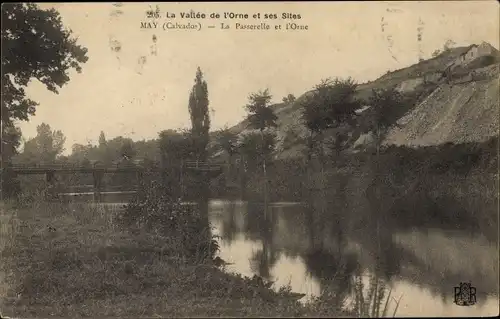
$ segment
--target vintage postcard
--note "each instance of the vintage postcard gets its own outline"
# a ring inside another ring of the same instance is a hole
[[[440,1],[276,2],[212,2],[2,3],[2,65],[0,251],[0,318],[308,317],[456,317],[499,316],[498,176],[499,172],[499,5],[497,1]]]

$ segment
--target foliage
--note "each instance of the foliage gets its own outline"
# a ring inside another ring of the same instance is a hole
[[[322,144],[325,130],[332,130],[334,140],[332,144],[337,153],[338,153],[343,142],[347,139],[346,135],[347,131],[343,126],[347,125],[354,126],[355,111],[361,107],[361,103],[354,97],[356,92],[357,85],[350,77],[344,80],[337,78],[333,80],[328,79],[322,80],[320,84],[316,85],[312,93],[302,103],[303,110],[302,117],[305,125],[310,133],[310,137],[308,141],[309,160],[313,152],[322,158],[324,153]]]
[[[162,161],[165,163],[178,163],[184,159],[192,159],[195,155],[196,149],[195,151],[192,135],[188,132],[179,132],[172,130],[166,130],[159,133],[159,140],[158,140],[161,156]]]
[[[23,163],[29,163],[33,162],[36,163],[40,162],[45,163],[53,163],[59,155],[63,152],[66,139],[63,133],[59,130],[52,131],[50,125],[43,123],[37,127],[37,136],[25,142],[23,152],[16,157],[16,160]]]
[[[98,142],[98,146],[101,147],[101,148],[106,146],[106,139],[105,135],[103,131],[101,131],[99,137]]]
[[[130,159],[134,158],[136,154],[136,150],[134,149],[133,142],[130,140],[125,140],[120,149],[120,154],[122,158]]]
[[[287,104],[292,103],[296,100],[296,97],[292,94],[288,94],[287,96],[283,97],[282,101]]]
[[[354,81],[350,78],[344,80],[337,78],[334,80],[326,79],[321,81],[321,83],[315,86],[314,92],[303,101],[303,119],[307,128],[312,132],[318,133],[330,128],[338,127],[341,123],[346,122],[350,123],[355,116],[355,111],[361,107],[360,102],[354,98],[357,86]]]
[[[371,107],[371,114],[372,114],[370,126],[370,130],[374,130],[377,144],[377,149],[379,148],[383,138],[389,128],[394,124],[395,120],[394,112],[403,105],[403,97],[394,87],[387,89],[373,90],[369,100],[369,104]]]
[[[437,49],[432,53],[432,57],[436,57],[442,53],[439,49]]]
[[[217,142],[221,149],[225,151],[230,157],[237,153],[237,140],[238,136],[226,127],[222,129],[221,129],[216,132],[216,136]]]
[[[238,153],[242,156],[243,159],[249,166],[254,168],[265,160],[270,160],[270,157],[276,146],[276,134],[275,130],[270,129],[266,129],[261,131],[257,130],[250,130],[242,132],[238,137],[237,144]]]
[[[210,126],[208,90],[206,81],[203,78],[203,74],[199,66],[196,73],[195,82],[189,96],[189,110],[192,126],[191,132],[195,143],[196,155],[201,161],[205,161],[207,156],[206,150],[209,139],[209,135],[208,134]]]
[[[277,117],[274,112],[270,105],[272,97],[270,94],[268,89],[250,94],[248,98],[249,102],[245,107],[249,114],[248,119],[252,128],[257,129],[261,131],[268,127],[277,127]]]
[[[64,29],[60,15],[56,10],[42,10],[35,4],[10,3],[2,6],[2,123],[8,123],[14,120],[27,120],[29,115],[34,114],[37,103],[26,97],[25,89],[31,79],[35,78],[45,85],[51,92],[58,93],[57,88],[62,86],[69,81],[68,70],[75,69],[80,73],[82,64],[88,60],[86,55],[87,50],[77,44],[70,31]]]
[[[2,155],[2,163],[7,162],[18,152],[17,150],[20,145],[21,132],[19,128],[15,126],[11,123],[2,123],[1,146],[0,151]]]
[[[443,45],[443,52],[445,52],[455,47],[456,46],[456,42],[452,41],[454,40],[448,39]]]
[[[144,231],[158,234],[168,237],[171,242],[171,247],[176,247],[176,252],[183,258],[193,259],[200,262],[208,258],[213,258],[218,249],[218,242],[212,237],[208,222],[208,216],[204,216],[200,212],[200,208],[182,204],[179,199],[175,197],[171,191],[158,183],[154,182],[147,185],[143,185],[141,192],[135,199],[128,204],[125,211],[121,217],[123,225]]]
[[[2,93],[0,119],[2,132],[1,157],[2,166],[11,160],[19,144],[20,135],[14,127],[14,121],[19,120],[27,121],[30,114],[34,114],[37,103],[26,96],[25,89],[31,79],[35,78],[46,86],[48,90],[57,93],[57,87],[61,87],[69,81],[68,70],[75,69],[80,73],[82,64],[88,60],[86,55],[87,49],[77,45],[76,40],[71,37],[71,32],[64,29],[59,13],[55,10],[42,10],[34,3],[9,3],[2,6],[2,25],[1,29],[2,57],[1,75],[2,79]],[[2,179],[9,185],[14,182],[5,181],[5,175]],[[2,193],[4,189],[2,184]]]

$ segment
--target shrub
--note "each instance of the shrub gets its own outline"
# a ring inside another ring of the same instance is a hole
[[[124,212],[120,215],[119,220],[121,225],[134,232],[140,231],[155,235],[166,241],[165,243],[167,252],[192,261],[201,262],[213,257],[218,250],[218,244],[215,237],[211,235],[208,219],[208,215],[202,213],[202,205],[208,205],[208,202],[200,203],[196,206],[182,204],[180,199],[172,196],[172,192],[167,188],[154,181],[148,185],[144,185],[143,191],[129,203]]]

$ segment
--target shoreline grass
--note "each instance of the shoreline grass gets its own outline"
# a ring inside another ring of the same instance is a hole
[[[176,248],[171,238],[138,230],[134,233],[122,230],[104,208],[73,204],[47,203],[36,201],[23,209],[7,203],[2,203],[0,218],[2,222],[1,235],[1,273],[5,274],[2,284],[0,308],[3,315],[21,317],[201,317],[236,317],[240,316],[253,317],[350,317],[348,312],[330,307],[326,301],[303,304],[286,288],[276,292],[256,278],[251,279],[227,273],[208,262],[192,263],[175,254]]]

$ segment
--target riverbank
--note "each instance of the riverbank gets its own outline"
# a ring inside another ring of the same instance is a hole
[[[338,208],[337,211],[344,210],[346,216],[357,216],[361,220],[382,218],[410,228],[422,226],[468,230],[486,235],[490,241],[498,241],[498,138],[496,137],[481,143],[447,144],[437,146],[416,148],[391,146],[382,149],[379,157],[368,151],[351,154],[344,154],[326,159],[324,164],[320,165],[317,160],[313,160],[308,164],[302,159],[277,160],[267,166],[269,200],[289,200],[309,202],[317,202],[313,197],[320,193],[325,197],[347,205]],[[248,200],[262,200],[265,179],[260,169],[249,175],[246,191]]]
[[[121,229],[117,224],[113,214],[103,208],[84,205],[35,202],[27,208],[17,208],[3,203],[1,214],[2,270],[1,299],[0,308],[2,315],[21,317],[145,317],[188,317],[209,316],[284,317],[347,316],[346,312],[329,307],[328,303],[319,301],[304,306],[285,290],[277,292],[254,280],[227,273],[208,262],[200,263],[186,262],[175,254],[172,238],[140,232],[134,235]]]

